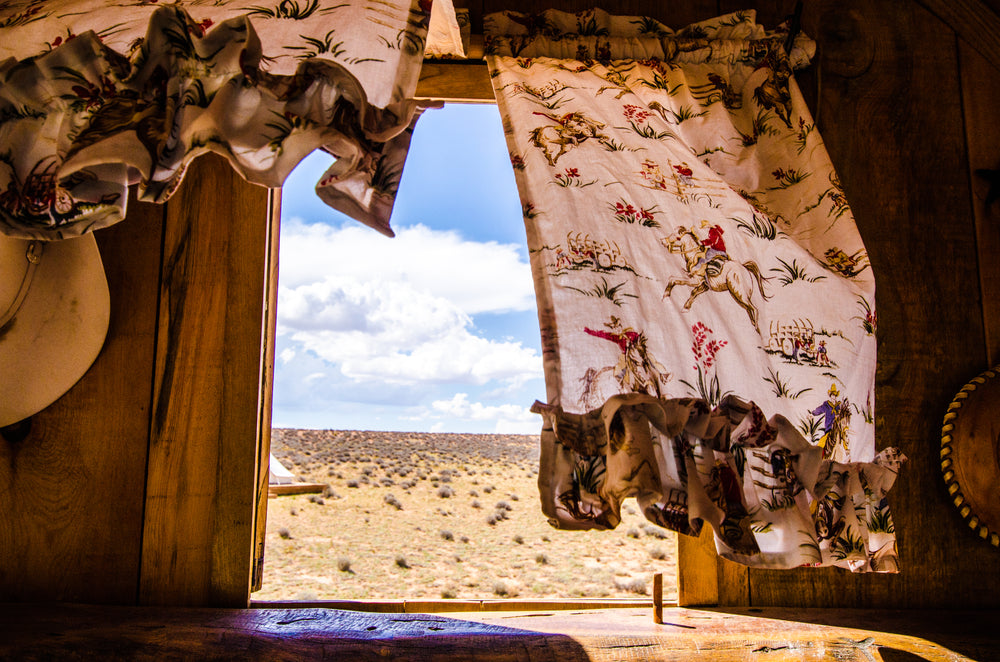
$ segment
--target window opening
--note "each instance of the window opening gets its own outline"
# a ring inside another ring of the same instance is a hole
[[[272,446],[272,454],[301,479],[330,485],[323,493],[282,496],[269,499],[263,585],[254,600],[519,599],[635,598],[651,595],[654,572],[664,573],[664,599],[676,601],[676,542],[673,534],[646,521],[633,500],[623,507],[623,522],[613,531],[568,532],[550,528],[540,510],[537,490],[539,417],[526,410],[531,401],[544,398],[538,326],[521,211],[496,105],[451,104],[423,115],[415,131],[391,222],[398,236],[392,240],[324,206],[310,190],[332,159],[318,152],[305,159],[286,181],[282,201]]]

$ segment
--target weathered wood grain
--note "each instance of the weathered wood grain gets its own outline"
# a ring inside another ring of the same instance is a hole
[[[793,12],[795,5],[795,0],[757,0],[753,2],[741,2],[737,0],[719,0],[718,15],[749,9],[754,9],[756,13],[756,22],[771,30],[785,20],[787,16]]]
[[[959,35],[993,66],[1000,69],[1000,17],[997,13],[997,8],[981,0],[915,0],[922,6],[941,19],[951,30]]]
[[[990,63],[964,40],[959,40],[962,95],[969,168],[971,175],[972,209],[975,219],[983,318],[986,338],[987,366],[993,366],[1000,362],[1000,258],[1000,200],[987,207],[986,200],[990,187],[986,180],[975,174],[977,170],[1000,170],[1000,66]]]
[[[131,603],[135,599],[142,525],[142,497],[146,458],[162,213],[162,207],[130,201],[128,219],[96,234],[109,284],[111,305],[110,326],[105,344],[92,367],[68,393],[31,419],[29,435],[16,443],[0,438],[0,600],[84,600],[97,603]]]
[[[258,436],[268,235],[267,189],[246,184],[222,159],[213,155],[193,162],[184,184],[167,205],[149,456],[140,594],[142,604],[247,606],[255,535],[253,516],[257,494]]]
[[[266,610],[101,608],[69,605],[0,606],[0,655],[6,660],[78,659],[129,660],[193,659],[234,660],[454,660],[594,662],[655,659],[784,662],[830,659],[861,662],[920,659],[932,662],[994,659],[998,640],[991,613],[963,612],[777,610],[717,610],[665,609],[663,624],[654,624],[650,608],[606,611],[485,613],[441,615],[423,614],[382,614],[319,609]]]
[[[678,558],[677,567],[678,603],[681,607],[693,607],[714,606],[720,604],[720,589],[719,580],[721,560],[717,554],[710,527],[705,527],[700,537],[677,535]]]
[[[442,99],[452,102],[479,103],[495,103],[495,97],[485,62],[452,63],[446,62],[433,62],[423,64],[415,96],[418,99]]]

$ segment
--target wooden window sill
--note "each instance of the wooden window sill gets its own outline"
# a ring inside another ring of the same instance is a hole
[[[588,609],[574,611],[468,612],[450,614],[370,613],[323,608],[243,609],[124,607],[57,604],[0,604],[0,659],[170,659],[259,660],[292,659],[522,660],[555,659],[565,662],[617,659],[726,660],[889,660],[919,659],[938,661],[965,659],[990,660],[1000,648],[997,611],[835,610],[813,609],[706,609],[672,608],[664,611],[664,624],[653,624],[652,608]]]

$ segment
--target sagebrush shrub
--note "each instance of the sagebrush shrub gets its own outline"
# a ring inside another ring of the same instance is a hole
[[[660,539],[665,539],[670,536],[670,532],[662,528],[650,523],[647,523],[642,525],[642,530],[646,535]]]

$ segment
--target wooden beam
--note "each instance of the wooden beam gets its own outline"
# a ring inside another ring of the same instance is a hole
[[[417,99],[440,100],[449,102],[480,103],[495,103],[494,93],[485,62],[465,61],[461,62],[429,61],[423,64],[415,96]]]
[[[247,606],[256,537],[253,516],[256,500],[261,369],[268,238],[268,189],[247,183],[220,157],[211,154],[192,163],[183,185],[167,204],[153,401],[140,584],[140,603],[160,605]]]

